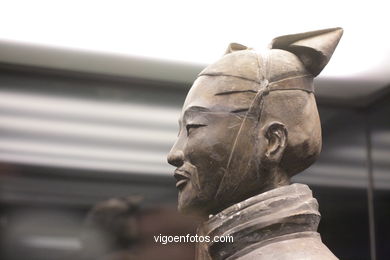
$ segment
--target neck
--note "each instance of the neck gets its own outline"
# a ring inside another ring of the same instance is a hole
[[[290,179],[287,174],[284,170],[278,167],[266,167],[267,169],[260,170],[261,174],[266,176],[260,181],[254,181],[242,183],[241,182],[242,186],[238,185],[242,189],[236,189],[235,192],[227,194],[227,192],[219,194],[221,197],[215,196],[214,202],[208,210],[202,212],[199,216],[204,220],[206,220],[210,214],[215,214],[222,211],[227,208],[247,198],[256,196],[260,193],[261,194],[280,187],[289,185],[291,184]],[[261,185],[257,184],[261,182]]]
[[[262,190],[262,194],[263,193],[270,190],[278,188],[282,186],[290,185],[291,183],[287,173],[281,168],[279,167],[268,167],[273,169],[268,173],[267,180],[264,185],[266,189]],[[262,171],[266,173],[266,170]]]
[[[261,247],[286,236],[307,235],[305,234],[316,232],[320,217],[317,201],[312,196],[311,190],[305,185],[301,184],[291,184],[293,185],[284,186],[265,192],[233,205],[217,214],[213,216],[199,227],[199,235],[209,236],[211,239],[216,236],[233,236],[233,243],[208,243],[199,248],[206,251],[214,259],[224,259],[230,256],[243,254],[250,249]]]

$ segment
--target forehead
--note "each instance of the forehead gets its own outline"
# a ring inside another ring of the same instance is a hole
[[[230,112],[234,110],[249,108],[250,105],[259,87],[258,83],[253,81],[230,76],[208,76],[204,75],[197,78],[190,90],[185,101],[183,108],[183,112],[188,108],[194,106],[204,107],[215,112]]]

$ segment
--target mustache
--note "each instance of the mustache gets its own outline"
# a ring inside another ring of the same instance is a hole
[[[190,179],[192,174],[186,170],[181,168],[179,168],[174,171],[174,176],[177,180],[180,179],[184,179],[182,178],[189,179]]]

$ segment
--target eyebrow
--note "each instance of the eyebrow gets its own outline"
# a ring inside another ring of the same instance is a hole
[[[204,107],[196,106],[192,106],[188,108],[188,110],[187,108],[185,112],[210,112],[210,109]]]
[[[196,106],[192,106],[187,109],[186,108],[185,114],[189,112],[213,112],[209,109],[204,107]],[[249,110],[249,108],[239,108],[237,109],[231,110],[230,113],[240,113],[245,112]],[[229,113],[228,111],[225,112]]]
[[[233,113],[239,113],[246,112],[250,109],[248,108],[239,108],[241,109],[236,109],[229,112]]]
[[[256,92],[258,91],[254,90],[248,89],[250,90],[243,90],[229,91],[216,93],[215,96],[226,95],[234,94],[245,93],[258,93]]]

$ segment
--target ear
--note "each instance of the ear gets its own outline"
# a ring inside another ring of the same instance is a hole
[[[245,50],[249,49],[249,48],[241,44],[237,43],[230,43],[227,49],[224,54],[225,55],[236,51]]]
[[[317,76],[323,69],[329,61],[343,33],[343,29],[338,27],[339,28],[333,28],[308,32],[304,33],[281,36],[274,39],[271,44],[271,49],[280,49],[288,51],[295,54],[302,62],[306,68],[313,76]]]
[[[282,157],[283,154],[287,144],[288,134],[288,132],[284,124],[283,124],[279,122],[273,122],[269,124],[268,124],[265,129],[265,136],[268,142],[265,152],[265,156],[269,161],[274,162],[279,162]]]

